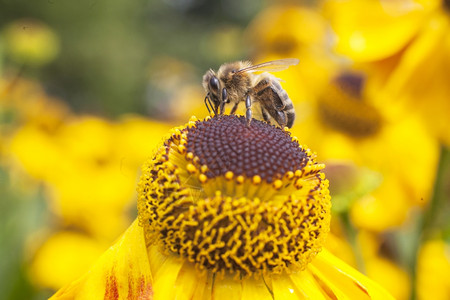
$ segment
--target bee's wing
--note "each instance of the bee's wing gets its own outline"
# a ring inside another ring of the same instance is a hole
[[[283,59],[266,62],[248,67],[241,69],[236,72],[236,74],[250,72],[272,72],[281,71],[286,69],[290,66],[292,65],[296,65],[299,63],[299,59],[293,58],[289,58],[287,59]]]

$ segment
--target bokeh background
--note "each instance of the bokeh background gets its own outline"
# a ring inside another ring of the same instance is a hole
[[[302,143],[308,145],[326,165],[333,201],[333,221],[327,247],[338,256],[385,287],[398,299],[450,299],[450,105],[450,2],[443,0],[348,0],[314,1],[226,0],[218,1],[196,0],[134,1],[0,0],[0,299],[46,299],[62,286],[82,275],[106,248],[129,226],[136,215],[135,188],[141,165],[172,127],[186,123],[192,114],[200,118],[207,116],[201,79],[207,68],[217,69],[224,62],[247,59],[255,63],[282,58],[297,57],[301,63],[277,74],[295,106],[297,115],[292,131]]]

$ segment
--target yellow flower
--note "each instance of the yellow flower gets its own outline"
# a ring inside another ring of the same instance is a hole
[[[410,292],[410,281],[407,272],[399,267],[398,265],[387,259],[382,257],[377,256],[370,258],[366,259],[365,264],[367,271],[367,276],[378,283],[388,291],[395,299],[400,300],[407,300],[411,298],[409,296]]]
[[[26,125],[17,130],[10,140],[9,153],[13,160],[29,174],[46,183],[49,194],[51,208],[56,215],[60,216],[64,225],[78,227],[100,238],[105,238],[109,242],[125,229],[129,221],[126,210],[132,200],[137,175],[135,170],[146,157],[151,149],[159,142],[169,127],[165,125],[140,118],[130,116],[120,122],[114,123],[99,118],[89,117],[72,118],[51,132],[33,124]],[[147,139],[140,138],[145,132]],[[100,222],[104,226],[97,226]]]
[[[89,269],[90,265],[96,261],[107,247],[96,240],[81,233],[66,231],[62,231],[54,234],[45,241],[33,255],[33,259],[29,267],[29,274],[31,279],[36,285],[56,290],[74,280],[82,275]]]
[[[346,71],[336,77],[311,105],[311,111],[304,113],[303,120],[296,123],[293,128],[293,133],[301,133],[304,141],[318,152],[322,160],[343,160],[367,168],[380,174],[382,182],[372,193],[364,196],[351,207],[354,224],[358,227],[379,231],[398,226],[404,222],[410,208],[426,204],[430,197],[438,159],[439,147],[437,142],[427,131],[420,119],[414,114],[397,115],[392,113],[389,106],[375,104],[372,100],[374,96],[364,87],[364,75],[355,71]]]
[[[0,104],[2,109],[13,116],[11,127],[31,123],[35,126],[48,131],[52,131],[56,130],[58,126],[71,116],[69,109],[63,102],[48,95],[40,85],[34,81],[25,79],[18,77],[13,78],[0,78]]]
[[[417,274],[418,278],[417,282],[418,298],[421,299],[431,299],[442,300],[450,298],[450,279],[448,275],[450,272],[450,245],[442,240],[436,239],[425,242],[421,247],[418,258],[418,267]]]
[[[327,83],[330,76],[334,73],[337,64],[327,51],[327,25],[324,19],[315,9],[305,6],[284,3],[269,6],[255,17],[247,28],[247,38],[254,49],[253,57],[255,63],[290,57],[301,59],[299,65],[290,68],[282,73],[283,85],[292,100],[296,103],[315,97],[318,91]]]
[[[379,94],[379,101],[385,105],[396,106],[400,115],[405,113],[405,107],[410,110],[419,113],[429,126],[431,132],[448,145],[450,144],[450,132],[447,120],[450,109],[450,88],[448,84],[448,68],[450,61],[450,6],[447,0],[408,0],[392,1],[350,0],[348,1],[329,1],[327,8],[333,28],[337,35],[337,50],[359,63],[371,73],[369,80],[372,89]]]
[[[32,282],[41,287],[57,289],[86,271],[86,267],[105,249],[104,244],[109,245],[130,223],[138,167],[164,135],[170,127],[164,124],[135,116],[127,116],[117,122],[86,116],[77,118],[72,115],[66,119],[60,119],[58,115],[53,117],[55,121],[42,122],[37,118],[29,118],[23,113],[24,118],[18,123],[19,127],[13,130],[2,145],[2,160],[17,177],[22,178],[32,177],[32,183],[43,183],[47,204],[52,213],[52,230],[65,232],[69,228],[77,232],[75,237],[69,234],[59,234],[49,237],[31,258],[30,274]],[[12,99],[22,99],[23,96],[34,95],[40,99],[44,95],[30,92],[37,86],[31,84],[24,88],[16,90]],[[65,247],[70,247],[73,253],[78,253],[76,263],[70,260]],[[49,109],[47,113],[49,117],[53,111]],[[62,268],[53,268],[54,263]],[[66,273],[60,272],[63,267]],[[25,82],[19,82],[20,86]]]
[[[398,300],[405,300],[410,299],[411,285],[411,281],[407,272],[398,265],[398,262],[393,262],[393,254],[381,249],[384,242],[387,246],[383,246],[389,249],[389,241],[387,242],[377,235],[367,231],[361,230],[358,235],[357,240],[360,246],[364,261],[364,265],[367,276],[378,283],[391,293],[394,298]]]
[[[325,2],[324,10],[337,36],[336,47],[337,52],[348,56],[356,61],[371,61],[380,60],[390,56],[403,49],[408,42],[415,36],[422,22],[424,15],[423,7],[416,1],[405,0],[395,1],[353,0],[336,0]]]
[[[138,218],[119,241],[107,251],[89,273],[56,293],[52,299],[77,298],[92,298],[118,299],[123,297],[145,299],[345,299],[393,299],[390,295],[376,284],[333,256],[323,247],[330,223],[330,200],[327,181],[322,172],[324,165],[316,162],[314,153],[302,146],[286,131],[255,120],[247,127],[245,117],[224,116],[199,121],[192,119],[186,126],[173,129],[170,135],[144,166],[138,189]]]
[[[46,25],[36,20],[17,20],[7,26],[3,33],[6,44],[6,52],[10,55],[12,59],[18,63],[33,66],[41,66],[53,60],[59,54],[59,40],[55,32]]]
[[[345,242],[346,237],[344,233],[339,232],[341,224],[335,222],[331,224],[332,232],[327,238],[326,247],[329,251],[350,265],[363,270],[365,275],[379,284],[384,288],[397,300],[405,300],[410,299],[410,291],[411,285],[409,276],[406,271],[399,266],[398,263],[393,261],[391,257],[387,257],[382,253],[385,252],[381,248],[383,244],[383,240],[375,234],[364,230],[360,230],[357,235],[355,241],[356,250],[352,249],[349,243]],[[360,251],[360,257],[356,257],[356,251]],[[334,217],[333,220],[340,221]]]

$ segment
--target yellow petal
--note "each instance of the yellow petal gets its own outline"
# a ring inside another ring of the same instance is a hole
[[[437,239],[425,242],[421,247],[418,258],[417,287],[418,299],[428,299],[439,300],[450,299],[450,244],[446,243],[442,240]]]
[[[180,271],[176,280],[174,288],[175,290],[175,299],[180,300],[201,299],[201,297],[197,297],[198,295],[193,296],[200,291],[204,292],[207,279],[207,273],[197,271],[193,265],[186,260]]]
[[[335,257],[324,248],[316,257],[308,267],[310,269],[314,272],[314,275],[324,282],[328,280],[334,284],[340,291],[334,289],[333,291],[339,300],[342,297],[337,294],[343,294],[350,299],[381,299],[385,300],[390,299],[394,299],[391,295],[380,286],[356,270],[346,264],[339,259]]]
[[[154,276],[154,300],[164,300],[175,299],[175,291],[174,289],[176,280],[180,272],[183,263],[181,259],[175,256],[168,256],[165,261]]]
[[[192,298],[192,299],[205,300],[210,300],[212,296],[212,289],[213,277],[212,273],[208,273],[204,276],[201,276],[198,283],[197,287]]]
[[[34,257],[29,269],[32,278],[35,283],[40,286],[57,290],[83,275],[101,255],[106,247],[97,240],[82,234],[71,231],[61,231],[50,236],[34,255]]]
[[[61,289],[51,298],[52,300],[61,299],[121,299],[129,297],[131,295],[137,299],[152,299],[153,292],[152,275],[150,272],[149,264],[142,227],[139,226],[136,220],[133,223],[121,238],[111,247],[104,253],[90,271],[78,280]]]
[[[357,61],[366,61],[382,59],[394,54],[401,49],[414,37],[423,21],[424,15],[424,10],[422,6],[411,2],[409,5],[403,1],[348,0],[350,1],[331,1],[326,3],[325,10],[330,17],[332,26],[337,35],[337,51],[348,56]]]
[[[424,80],[426,80],[425,76],[429,75],[434,78],[435,73],[427,74],[422,72],[433,69],[430,64],[436,63],[441,63],[441,55],[448,56],[448,51],[442,44],[448,34],[449,26],[449,20],[447,15],[442,13],[435,13],[412,44],[407,48],[398,66],[390,77],[386,87],[386,92],[393,97],[398,97],[403,92],[408,92],[408,89],[422,86]],[[437,68],[442,68],[442,66],[437,66]]]
[[[164,255],[161,251],[159,251],[157,246],[149,246],[148,249],[148,257],[150,264],[151,273],[153,274],[157,274],[159,270],[164,263],[168,257],[169,256]]]
[[[213,287],[212,292],[212,299],[217,300],[241,299],[242,293],[242,288],[241,281],[237,280],[230,276],[226,276],[223,278],[217,278],[221,276],[216,276]]]
[[[302,293],[297,289],[296,285],[292,282],[288,276],[278,276],[273,278],[272,279],[272,283],[274,299],[279,300],[277,299],[289,300],[302,299]]]
[[[381,257],[373,257],[366,260],[366,268],[368,276],[373,279],[387,290],[397,299],[410,299],[410,281],[407,273],[403,270],[397,265],[386,259]],[[431,297],[435,300],[437,298]]]
[[[306,271],[302,271],[291,275],[290,277],[302,295],[306,298],[316,299],[318,300],[322,299],[326,299],[324,294],[321,292],[321,288],[310,272]]]
[[[312,264],[310,264],[309,266],[308,264],[308,269],[317,282],[318,284],[322,289],[328,296],[330,299],[348,300],[352,299],[347,295],[331,280],[324,274],[319,270]]]
[[[270,293],[268,288],[264,282],[263,278],[261,277],[260,279],[250,278],[243,279],[242,284],[243,288],[242,293],[242,299],[245,300],[257,299],[264,300],[271,300],[273,299],[271,294]]]

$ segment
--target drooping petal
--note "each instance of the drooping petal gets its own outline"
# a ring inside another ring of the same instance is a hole
[[[242,293],[242,286],[240,281],[236,280],[231,276],[226,276],[220,280],[215,280],[213,285],[212,292],[212,299],[217,300],[241,299]]]
[[[250,277],[252,278],[247,278],[242,280],[242,299],[245,300],[256,299],[267,300],[271,300],[273,299],[271,294],[269,290],[262,279],[260,280]]]
[[[207,272],[199,272],[192,264],[187,261],[185,261],[179,273],[175,283],[175,299],[179,300],[202,299],[194,296],[198,290],[204,291],[207,280]]]
[[[319,282],[323,282],[338,299],[345,299],[346,296],[349,299],[394,299],[391,295],[375,282],[346,264],[342,261],[334,256],[325,249],[319,254],[307,268],[311,271],[313,275]]]
[[[153,299],[153,282],[148,259],[142,227],[141,228],[136,220],[118,241],[104,253],[90,271],[78,280],[65,287],[60,290],[50,299],[54,300],[63,299]]]
[[[155,290],[154,299],[159,300],[174,299],[174,292],[175,283],[181,268],[183,264],[182,260],[178,257],[174,256],[169,256],[161,266],[156,274],[154,274],[154,292]]]
[[[288,276],[277,276],[273,278],[272,279],[272,283],[273,293],[274,299],[279,300],[293,300],[302,299],[301,295],[302,295],[295,285]]]
[[[301,294],[305,296],[305,298],[309,298],[319,300],[323,299],[327,299],[321,290],[321,288],[310,272],[306,272],[302,271],[303,272],[296,272],[295,274],[291,274],[290,278],[297,288]]]

